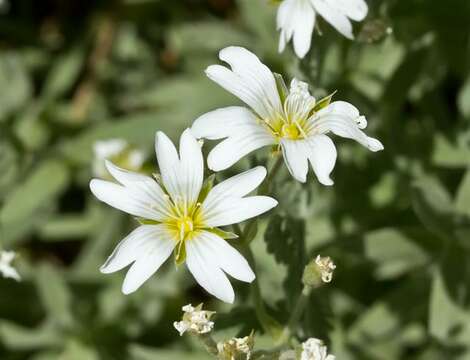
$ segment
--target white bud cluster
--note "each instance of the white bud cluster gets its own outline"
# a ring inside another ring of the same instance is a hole
[[[333,355],[328,355],[327,348],[321,340],[314,338],[310,338],[302,344],[301,360],[334,360],[337,358]]]
[[[174,326],[181,336],[188,331],[197,334],[203,334],[208,333],[212,330],[214,326],[214,322],[210,320],[211,316],[216,312],[206,311],[202,310],[202,303],[196,307],[194,307],[190,304],[183,306],[182,309],[184,312],[182,320],[178,322],[174,322]]]
[[[330,257],[322,257],[318,255],[315,261],[316,265],[317,265],[320,272],[322,281],[326,283],[328,283],[332,281],[333,273],[336,268],[336,266],[333,262]]]
[[[251,358],[251,354],[254,344],[254,339],[253,333],[248,336],[241,338],[233,338],[224,342],[220,342],[216,345],[219,353],[218,356],[219,360],[240,360],[238,359],[248,360]]]

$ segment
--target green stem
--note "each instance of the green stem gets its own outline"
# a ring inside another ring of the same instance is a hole
[[[303,314],[308,303],[308,300],[313,287],[305,285],[295,305],[292,313],[287,324],[284,328],[282,335],[278,343],[283,344],[289,341],[289,340],[294,334],[298,324]]]
[[[264,302],[262,298],[261,290],[259,285],[258,278],[254,278],[256,279],[252,283],[252,295],[255,306],[255,310],[258,320],[262,327],[265,332],[270,334],[272,338],[276,339],[280,336],[282,327],[276,320],[269,315],[266,309]],[[256,265],[253,253],[248,244],[246,247],[246,252],[247,258],[254,272],[256,273]]]
[[[215,356],[219,355],[218,354],[217,344],[209,333],[205,333],[207,334],[202,334],[198,335],[198,337],[202,342],[207,352]]]

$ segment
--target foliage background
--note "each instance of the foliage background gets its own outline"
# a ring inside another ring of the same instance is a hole
[[[313,336],[325,339],[338,359],[470,359],[470,24],[470,4],[468,0],[431,1],[369,0],[370,10],[367,20],[356,26],[357,42],[347,41],[321,21],[323,36],[315,35],[309,57],[299,62],[290,51],[278,56],[274,5],[265,0],[203,0],[47,1],[1,0],[0,5],[0,238],[4,248],[19,251],[17,266],[24,279],[20,283],[0,278],[0,359],[204,359],[209,358],[190,337],[179,338],[171,323],[180,317],[182,304],[204,301],[207,308],[217,310],[216,335],[218,339],[257,330],[257,346],[267,348],[273,345],[256,320],[249,286],[235,281],[237,296],[235,306],[226,306],[206,296],[183,267],[177,272],[171,262],[131,297],[119,293],[124,272],[105,276],[97,270],[120,239],[136,225],[135,220],[97,202],[87,189],[91,174],[92,144],[98,139],[121,137],[149,152],[149,169],[154,168],[153,137],[158,128],[174,138],[199,115],[216,107],[232,105],[238,101],[204,77],[203,68],[217,61],[217,51],[228,45],[244,45],[254,52],[278,72],[308,80],[317,97],[339,90],[335,97],[356,104],[369,120],[368,133],[382,140],[386,150],[374,155],[353,142],[339,141],[339,159],[334,172],[335,187],[321,187],[311,176],[306,186],[292,182],[283,169],[274,190],[280,202],[273,219],[262,218],[253,244],[262,294],[271,315],[281,323],[285,322],[300,291],[300,278],[304,263],[318,253],[332,256],[338,266],[332,285],[314,292],[297,333],[300,340]],[[224,177],[268,159],[267,151],[262,151],[224,173]]]

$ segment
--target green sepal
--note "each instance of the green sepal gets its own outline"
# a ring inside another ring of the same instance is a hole
[[[281,74],[275,73],[273,73],[273,74],[275,78],[277,89],[281,99],[281,101],[283,104],[289,94],[289,91],[287,86]]]
[[[186,250],[185,243],[184,241],[180,241],[176,247],[175,250],[174,254],[175,256],[175,264],[178,266],[184,263],[186,259]]]
[[[335,95],[337,91],[335,90],[334,92],[327,96],[323,98],[317,102],[312,110],[312,112],[317,112],[324,108],[330,104],[333,96]]]
[[[215,174],[211,174],[204,182],[199,195],[197,203],[202,203],[205,199],[213,187],[215,180]]]
[[[236,239],[239,237],[236,233],[225,231],[219,228],[211,228],[206,230],[208,231],[215,234],[222,238],[227,240]]]
[[[243,240],[245,244],[249,244],[256,236],[258,232],[258,220],[254,219],[248,223],[243,230]]]
[[[161,223],[159,222],[154,220],[142,218],[137,217],[136,220],[142,225],[156,225]]]

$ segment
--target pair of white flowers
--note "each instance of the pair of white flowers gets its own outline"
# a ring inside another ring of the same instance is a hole
[[[241,99],[250,109],[238,106],[223,108],[206,114],[197,119],[191,128],[184,131],[180,139],[179,152],[165,134],[157,131],[155,145],[160,174],[156,179],[119,168],[107,161],[106,168],[118,183],[96,179],[91,180],[90,187],[96,197],[107,204],[139,218],[142,224],[120,243],[100,270],[104,273],[112,273],[131,265],[123,283],[123,292],[127,294],[137,290],[173,253],[177,265],[184,263],[200,285],[211,294],[224,301],[233,303],[234,292],[226,274],[245,282],[253,282],[255,275],[244,257],[225,240],[234,235],[219,229],[263,214],[277,205],[277,200],[267,196],[247,196],[259,186],[266,176],[266,168],[259,166],[230,178],[212,187],[208,182],[204,183],[204,162],[199,139],[225,139],[213,148],[207,159],[208,167],[215,171],[226,169],[250,152],[267,145],[279,145],[289,171],[295,179],[305,183],[310,163],[319,181],[325,185],[333,185],[330,175],[336,160],[336,148],[327,133],[331,132],[340,136],[353,139],[375,152],[383,148],[379,141],[365,135],[362,130],[366,125],[366,120],[353,105],[343,102],[316,101],[309,93],[307,84],[294,79],[289,91],[280,77],[276,77],[254,54],[241,47],[229,47],[220,51],[220,58],[231,66],[212,65],[206,70],[207,76]]]
[[[368,8],[367,3],[363,0],[284,0],[279,7],[277,15],[277,27],[280,32],[279,49],[280,52],[284,51],[287,43],[292,39],[295,53],[299,58],[303,58],[310,50],[312,34],[315,27],[317,14],[329,23],[344,36],[350,39],[354,38],[351,20],[356,21],[362,21],[366,16],[368,12]]]

